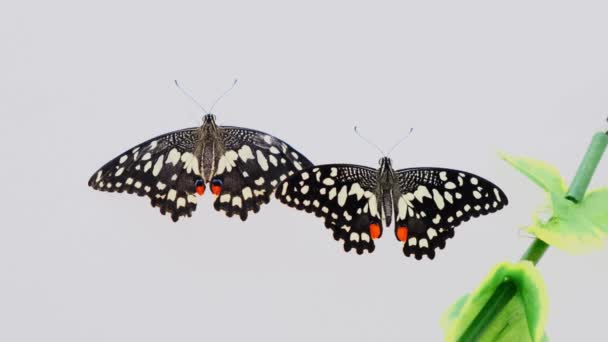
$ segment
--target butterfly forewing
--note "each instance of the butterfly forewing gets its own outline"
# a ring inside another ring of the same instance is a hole
[[[262,132],[253,130],[235,127],[222,127],[224,144],[226,151],[219,160],[216,177],[223,181],[222,191],[214,203],[215,209],[223,211],[229,216],[238,215],[245,221],[249,211],[257,212],[262,204],[269,202],[270,196],[279,182],[296,172],[313,165],[309,160],[282,140]]]
[[[407,233],[404,243],[403,251],[406,256],[413,254],[419,260],[424,254],[433,259],[436,248],[443,248],[447,239],[453,237],[455,227],[471,218],[497,211],[508,204],[508,199],[502,190],[490,182],[476,175],[462,171],[439,168],[411,168],[397,171],[400,193],[396,194],[394,199],[395,215],[395,229],[404,228]]]
[[[321,165],[304,170],[294,175],[277,186],[276,197],[282,202],[297,209],[314,213],[318,216],[324,218],[326,227],[332,229],[334,239],[344,241],[344,249],[348,251],[354,248],[360,255],[365,250],[372,252],[375,247],[373,240],[381,235],[382,231],[381,214],[378,209],[378,200],[373,192],[376,184],[376,170],[370,168],[353,165]]]
[[[194,183],[200,171],[197,158],[192,153],[198,137],[197,128],[190,128],[165,134],[149,140],[123,153],[106,164],[91,177],[88,184],[95,189],[103,191],[135,193],[140,196],[149,196],[152,206],[158,206],[162,214],[169,213],[175,222],[182,216],[191,216],[192,211],[196,210],[196,201]]]

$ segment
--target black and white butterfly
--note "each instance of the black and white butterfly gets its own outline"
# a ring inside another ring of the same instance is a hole
[[[342,164],[319,165],[300,171],[279,184],[275,195],[281,202],[324,218],[326,227],[333,230],[334,239],[343,241],[346,252],[354,249],[360,255],[366,250],[371,253],[375,250],[374,240],[382,236],[383,225],[390,226],[394,214],[395,221],[394,236],[403,243],[403,251],[406,256],[414,255],[418,261],[424,255],[431,259],[435,257],[435,248],[444,248],[447,239],[453,237],[455,227],[471,218],[497,211],[508,204],[508,199],[502,190],[490,182],[476,175],[462,171],[440,168],[411,168],[394,171],[388,156],[380,159],[380,170],[363,166]]]
[[[202,126],[171,132],[154,138],[132,148],[113,159],[92,175],[88,183],[93,188],[101,191],[134,193],[140,196],[149,196],[153,207],[159,207],[162,214],[170,214],[174,222],[183,216],[190,216],[196,208],[197,200],[196,195],[202,195],[208,186],[215,197],[214,208],[225,212],[228,217],[238,214],[242,220],[246,220],[249,211],[258,212],[261,205],[269,202],[271,195],[278,183],[297,171],[313,166],[310,161],[282,140],[262,132],[239,127],[217,126],[214,114],[205,114]]]

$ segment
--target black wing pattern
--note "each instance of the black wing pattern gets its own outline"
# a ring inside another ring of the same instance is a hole
[[[88,185],[100,191],[134,193],[140,196],[149,196],[152,206],[159,207],[162,214],[170,214],[173,221],[177,221],[181,216],[190,216],[196,208],[195,181],[199,176],[200,170],[198,160],[192,153],[198,137],[198,128],[190,128],[164,134],[149,140],[123,153],[109,162],[97,171],[90,179]]]
[[[311,162],[305,157],[286,143],[277,138],[262,132],[244,128],[223,126],[221,129],[225,147],[225,152],[220,158],[215,177],[223,182],[221,192],[214,203],[214,208],[219,211],[224,211],[228,217],[238,214],[242,220],[246,220],[249,211],[258,212],[261,205],[269,202],[270,196],[280,181],[284,180],[295,172],[312,166]]]
[[[421,259],[423,255],[427,255],[430,259],[434,258],[436,248],[444,248],[446,240],[454,236],[454,228],[464,221],[499,210],[508,204],[508,199],[502,190],[487,180],[473,174],[457,170],[438,168],[411,168],[397,171],[401,194],[394,194],[395,227],[396,231],[401,228],[404,242],[403,251],[406,256],[413,254],[417,259]]]
[[[296,174],[279,184],[276,190],[276,197],[282,202],[297,209],[316,214],[316,216],[325,218],[325,227],[333,230],[333,236],[335,240],[343,240],[345,252],[354,248],[359,255],[366,250],[372,253],[375,248],[373,240],[380,237],[382,233],[382,222],[377,199],[373,191],[376,184],[376,170],[362,166],[352,165],[337,165],[321,165],[307,169]]]

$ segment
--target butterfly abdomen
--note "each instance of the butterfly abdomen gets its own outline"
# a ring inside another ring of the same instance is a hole
[[[382,200],[382,207],[383,213],[385,220],[385,225],[388,226],[391,224],[392,220],[393,205],[392,196],[392,189],[387,191],[383,191],[381,196]]]

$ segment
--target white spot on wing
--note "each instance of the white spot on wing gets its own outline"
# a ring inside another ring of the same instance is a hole
[[[424,197],[427,197],[432,198],[431,194],[429,192],[427,187],[422,185],[419,185],[417,189],[414,193],[415,198],[420,202],[423,202]]]
[[[346,204],[347,195],[348,197],[347,187],[345,184],[341,189],[338,195],[337,201],[340,206],[344,206],[345,202]]]
[[[369,206],[370,214],[375,217],[379,217],[379,213],[378,212],[376,196],[374,195],[373,195],[369,198],[368,202]]]
[[[161,155],[157,160],[152,171],[153,176],[158,176],[163,166],[164,156],[165,155]]]
[[[179,162],[181,155],[177,149],[173,148],[174,149],[171,149],[167,157],[167,159],[166,164],[171,163],[175,166]]]
[[[238,156],[237,152],[230,150],[232,151],[227,151],[220,159],[218,163],[218,166],[216,174],[221,174],[225,172],[229,172],[236,166],[235,161],[237,160]]]
[[[244,145],[239,149],[238,154],[242,161],[245,162],[246,162],[251,159],[255,159],[254,158],[251,148],[247,145]]]
[[[496,188],[493,189],[496,199],[500,202],[501,201],[502,201],[499,190]]]
[[[345,210],[343,214],[344,218],[348,221],[352,220],[352,216]]]
[[[278,166],[278,161],[274,155],[269,155],[269,158],[268,158],[271,164],[273,164],[275,167]]]
[[[398,201],[398,213],[397,220],[402,220],[406,218],[407,217],[408,209],[407,211],[408,207],[407,202],[404,196],[401,196]]]
[[[361,240],[366,242],[370,242],[370,238],[368,234],[366,233],[361,233]]]
[[[331,189],[328,194],[329,199],[331,200],[336,196],[337,192],[336,188],[335,187]]]
[[[262,169],[262,170],[267,171],[269,168],[267,160],[263,153],[259,150],[256,151],[257,159],[258,163]]]
[[[249,199],[247,198],[252,198],[253,196],[252,192],[250,187],[245,187],[242,191],[244,201],[245,200]]]
[[[354,194],[357,198],[359,200],[362,198],[365,192],[358,183],[353,183],[351,186],[351,188],[348,194],[351,195],[353,195]]]
[[[444,193],[444,197],[447,202],[452,203],[453,203],[453,199],[452,195],[448,192],[447,191]]]
[[[441,194],[435,189],[433,189],[433,198],[436,205],[439,210],[443,209],[445,205],[444,200]]]

